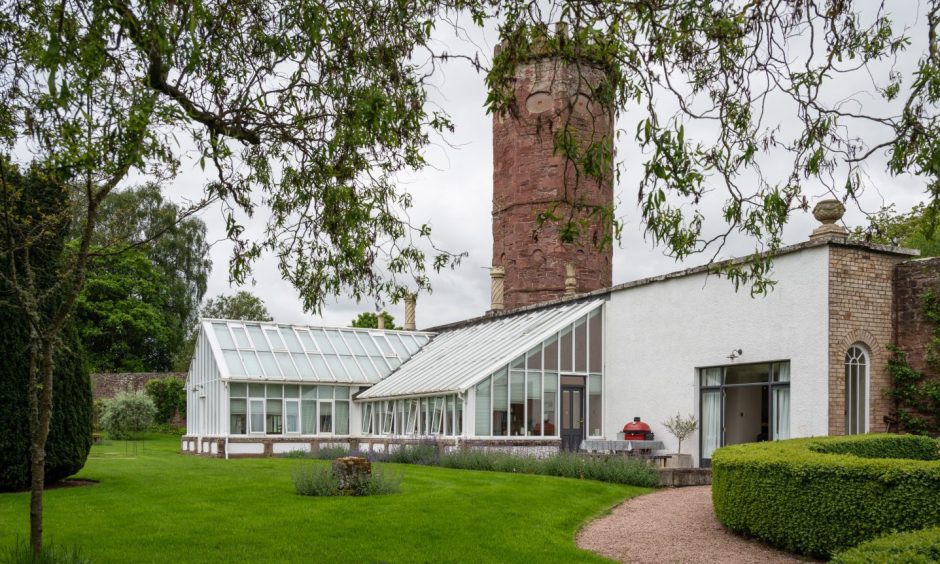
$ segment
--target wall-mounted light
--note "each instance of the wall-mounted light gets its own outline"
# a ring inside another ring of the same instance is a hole
[[[743,350],[739,348],[731,351],[731,353],[726,357],[730,360],[733,361],[739,357],[743,354]]]

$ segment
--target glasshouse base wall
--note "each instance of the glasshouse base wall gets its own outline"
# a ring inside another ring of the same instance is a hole
[[[240,438],[183,436],[181,440],[181,453],[226,458],[267,457],[281,456],[294,452],[314,453],[322,449],[342,448],[350,451],[382,453],[391,452],[408,445],[433,445],[443,452],[451,452],[464,449],[473,449],[489,452],[499,452],[541,458],[557,454],[561,447],[560,439],[522,440],[506,440],[426,437],[417,438],[329,437],[288,437]]]

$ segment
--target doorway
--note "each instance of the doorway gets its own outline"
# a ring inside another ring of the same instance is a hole
[[[585,388],[582,377],[562,377],[561,394],[561,404],[562,418],[560,432],[562,450],[574,452],[579,450],[581,443],[585,438],[584,431],[584,394]],[[575,382],[580,379],[580,383]]]

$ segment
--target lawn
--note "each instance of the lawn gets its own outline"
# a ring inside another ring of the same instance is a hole
[[[283,561],[366,562],[442,562],[447,561],[560,562],[601,560],[575,546],[574,535],[581,524],[623,500],[650,490],[584,480],[389,464],[387,469],[405,474],[401,494],[363,498],[314,498],[295,495],[290,475],[298,460],[284,459],[219,460],[180,455],[177,438],[155,436],[144,442],[143,452],[125,452],[124,442],[94,447],[85,468],[77,477],[101,481],[92,486],[47,491],[45,531],[56,543],[76,545],[95,562]],[[28,532],[28,493],[0,494],[0,546],[8,547]]]

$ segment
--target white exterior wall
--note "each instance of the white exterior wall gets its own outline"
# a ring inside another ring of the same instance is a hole
[[[227,403],[227,391],[212,353],[209,339],[205,331],[200,330],[194,355],[187,378],[187,436],[209,436],[226,434],[228,430]]]
[[[727,279],[695,274],[613,292],[605,308],[604,425],[605,438],[615,439],[625,423],[638,416],[650,425],[657,439],[663,441],[667,450],[675,453],[677,442],[661,423],[680,411],[684,416],[692,412],[700,422],[697,367],[733,364],[727,357],[734,349],[744,350],[736,364],[788,359],[791,364],[790,433],[793,438],[828,434],[828,246],[819,246],[775,258],[772,277],[778,284],[767,296],[751,298],[747,287],[737,292]],[[692,453],[698,463],[699,432],[682,444],[683,453]]]

